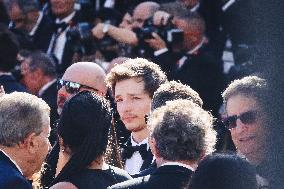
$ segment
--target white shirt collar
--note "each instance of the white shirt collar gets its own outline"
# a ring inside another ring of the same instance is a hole
[[[42,96],[42,95],[46,89],[47,90],[55,81],[56,83],[56,79],[54,79],[50,81],[44,85],[43,86],[39,91],[38,94],[38,96]]]
[[[183,167],[188,169],[192,171],[196,170],[192,167],[192,166],[178,162],[165,162],[167,163],[163,163],[160,167],[168,165],[174,165]]]
[[[56,23],[63,23],[61,22],[69,23],[75,15],[76,12],[74,11],[66,17],[61,20],[58,18],[56,19]]]
[[[203,37],[200,43],[191,50],[186,53],[188,54],[192,54],[201,48],[204,43],[206,40],[206,39],[207,38]]]
[[[12,73],[10,72],[1,72],[0,70],[0,76],[4,75],[8,76],[12,76]]]
[[[198,7],[199,9],[200,3],[198,2],[195,6],[190,9],[190,12],[194,12],[197,11]]]
[[[39,12],[39,16],[35,25],[29,33],[30,37],[31,35],[32,37],[38,28],[41,21],[43,17],[43,14],[40,10]]]
[[[15,165],[22,175],[23,175],[23,173],[21,169],[15,161],[6,153],[5,152],[5,151],[1,149],[0,151],[2,151],[3,152],[5,156],[7,156],[14,165]]]
[[[133,139],[132,133],[130,139],[131,137],[131,145],[134,146],[139,146],[143,144],[147,144],[147,151],[149,149],[148,138],[148,137],[144,139],[144,140],[139,143],[136,143]]]

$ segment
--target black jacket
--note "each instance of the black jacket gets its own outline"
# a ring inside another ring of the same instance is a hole
[[[110,187],[107,189],[160,189],[158,188],[165,189],[171,189],[184,188],[188,182],[192,173],[192,171],[184,167],[179,166],[175,165],[166,165],[158,168],[153,174],[142,177],[137,178],[117,184]]]

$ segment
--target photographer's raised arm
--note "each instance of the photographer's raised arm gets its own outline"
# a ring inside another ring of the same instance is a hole
[[[97,38],[98,39],[102,39],[106,34],[108,35],[115,40],[119,42],[128,44],[134,46],[138,45],[138,39],[133,31],[127,29],[121,28],[115,26],[102,23],[98,23],[92,30],[93,36]]]

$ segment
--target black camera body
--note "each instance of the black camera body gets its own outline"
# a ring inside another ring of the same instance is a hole
[[[183,30],[176,28],[172,23],[172,18],[168,20],[167,24],[163,26],[155,26],[153,23],[153,19],[152,17],[147,20],[146,20],[144,25],[143,28],[141,28],[137,29],[136,34],[139,40],[144,40],[153,38],[152,34],[153,32],[158,34],[166,43],[166,44],[170,46],[174,43],[179,43],[183,41]]]
[[[67,41],[71,43],[72,48],[73,52],[80,53],[78,54],[84,55],[88,55],[92,54],[95,50],[94,37],[93,39],[92,33],[91,31],[92,27],[89,23],[85,22],[80,22],[75,25],[70,27],[66,34]]]

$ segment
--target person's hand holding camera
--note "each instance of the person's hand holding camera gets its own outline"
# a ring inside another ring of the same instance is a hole
[[[104,29],[103,31],[105,24],[103,23],[98,23],[92,30],[92,32],[93,36],[100,40],[101,39],[105,36],[106,32],[104,32]]]
[[[155,13],[153,17],[153,24],[157,26],[162,26],[167,25],[168,22],[170,17],[172,16],[168,13],[163,11],[159,11],[155,12]]]
[[[155,50],[159,50],[162,49],[167,48],[165,41],[156,33],[152,33],[152,37],[154,38],[149,39],[145,39],[145,43],[146,41],[150,47]]]

